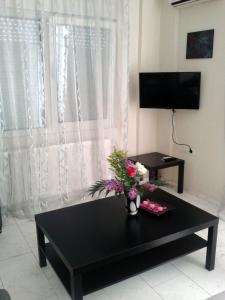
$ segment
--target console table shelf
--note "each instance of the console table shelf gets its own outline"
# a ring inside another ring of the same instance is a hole
[[[203,248],[207,246],[207,241],[194,234],[193,234],[152,249],[140,254],[128,257],[127,258],[117,262],[108,264],[104,266],[83,274],[83,294],[85,295],[130,277],[155,267],[165,262]],[[71,292],[70,281],[70,276],[69,272],[61,260],[56,253],[56,252],[49,242],[46,246],[46,256],[70,295]]]

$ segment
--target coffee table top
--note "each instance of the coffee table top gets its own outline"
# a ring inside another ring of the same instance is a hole
[[[158,188],[154,193],[151,194],[151,199],[173,205],[176,209],[159,217],[153,216],[144,211],[140,211],[136,217],[128,217],[125,209],[123,196],[117,197],[110,197],[86,203],[60,209],[36,215],[35,218],[37,223],[51,243],[62,260],[74,270],[85,270],[93,267],[97,264],[119,259],[127,256],[145,251],[178,238],[208,227],[218,222],[218,218]]]
[[[164,162],[162,159],[164,157],[169,155],[167,155],[157,152],[153,152],[151,153],[142,154],[130,157],[128,158],[131,160],[135,162],[139,162],[143,164],[147,168],[156,169],[160,169],[173,166],[176,166],[180,164],[184,164],[184,160],[177,158],[175,160],[171,161]]]

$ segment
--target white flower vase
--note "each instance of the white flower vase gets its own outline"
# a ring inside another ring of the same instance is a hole
[[[137,215],[140,204],[140,195],[137,196],[137,198],[133,199],[128,198],[126,194],[125,197],[125,203],[128,213],[130,216],[134,216]]]

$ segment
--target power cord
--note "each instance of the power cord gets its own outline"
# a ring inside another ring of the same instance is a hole
[[[189,153],[193,153],[191,146],[187,144],[182,143],[178,143],[175,138],[175,125],[174,123],[175,111],[176,113],[175,109],[172,109],[172,137],[173,143],[179,146],[185,146],[189,149]]]

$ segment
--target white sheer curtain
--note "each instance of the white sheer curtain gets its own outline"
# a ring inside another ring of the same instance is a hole
[[[31,216],[37,212],[64,206],[83,199],[88,186],[98,179],[108,176],[106,157],[115,145],[126,149],[127,132],[128,30],[128,0],[91,0],[37,1],[7,0],[1,1],[0,14],[0,178],[0,199],[2,210],[6,214],[10,212],[18,216]]]

